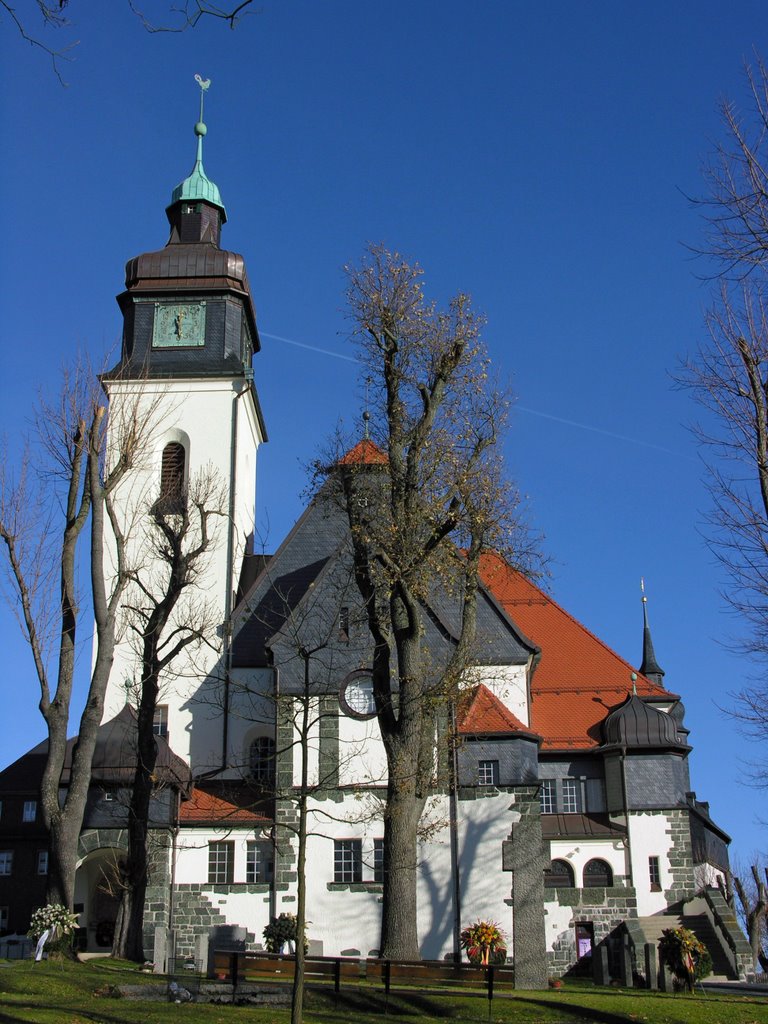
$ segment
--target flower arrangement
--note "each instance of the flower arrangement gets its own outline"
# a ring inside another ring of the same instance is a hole
[[[66,936],[72,933],[78,925],[78,915],[70,912],[67,908],[59,904],[49,904],[35,910],[31,918],[28,934],[31,938],[38,940],[45,930],[51,930],[51,937],[54,941],[57,937]]]
[[[281,913],[278,917],[272,918],[269,924],[263,929],[263,935],[268,953],[281,953],[286,942],[292,942],[295,946],[297,935],[297,921],[295,915],[288,913]],[[306,954],[308,950],[308,943],[305,937],[304,948]]]
[[[705,977],[712,971],[712,961],[708,950],[689,929],[678,928],[676,929],[665,929],[659,942],[659,953],[662,960],[669,968],[677,980],[681,982],[692,992],[695,980]]]
[[[460,939],[462,947],[466,949],[470,963],[479,964],[502,964],[506,961],[507,953],[506,937],[496,922],[492,921],[478,921],[463,930]]]

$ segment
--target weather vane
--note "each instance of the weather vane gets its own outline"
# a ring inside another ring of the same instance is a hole
[[[199,74],[195,74],[194,78],[201,90],[200,97],[200,113],[199,122],[203,124],[204,98],[205,93],[209,88],[211,84],[211,79],[205,79]]]

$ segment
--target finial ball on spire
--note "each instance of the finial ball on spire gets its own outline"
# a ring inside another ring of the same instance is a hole
[[[204,122],[198,121],[194,127],[194,131],[197,137],[201,137],[206,135],[207,131],[207,127]]]

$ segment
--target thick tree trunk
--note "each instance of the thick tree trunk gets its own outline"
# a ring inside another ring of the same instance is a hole
[[[144,962],[143,928],[144,908],[148,878],[148,830],[154,775],[157,757],[157,748],[153,724],[158,691],[157,672],[152,677],[144,680],[138,715],[137,742],[137,756],[129,811],[128,832],[129,846],[127,862],[123,877],[123,891],[113,945],[113,956],[140,962]]]
[[[417,795],[413,771],[408,778],[397,779],[390,770],[387,792],[386,815],[384,825],[384,894],[382,916],[381,957],[389,959],[420,960],[417,920],[417,842],[418,826],[425,800]]]

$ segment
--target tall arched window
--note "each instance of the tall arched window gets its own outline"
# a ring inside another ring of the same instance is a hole
[[[263,736],[257,738],[251,743],[249,753],[249,767],[252,780],[266,787],[273,787],[275,775],[275,742],[271,737]]]
[[[585,865],[583,875],[583,887],[601,887],[612,886],[613,882],[612,870],[609,864],[601,859],[592,859]]]
[[[164,448],[162,454],[160,490],[160,499],[162,511],[168,513],[179,512],[183,511],[185,484],[185,471],[186,453],[183,445],[178,442],[170,442]]]
[[[567,861],[560,859],[556,859],[551,862],[550,868],[544,870],[544,884],[545,888],[570,888],[574,887],[574,875],[572,867]]]

